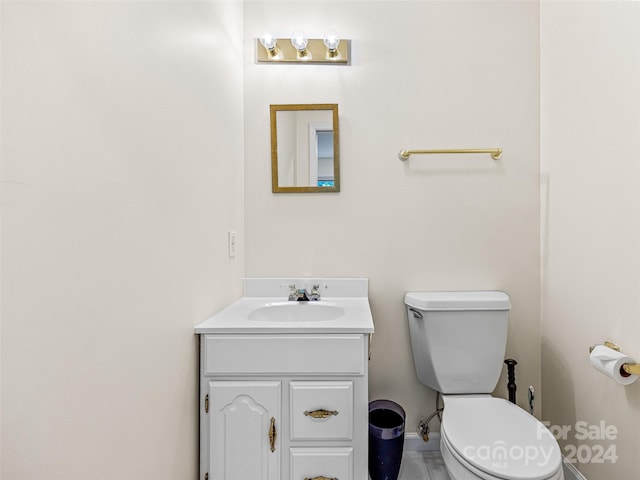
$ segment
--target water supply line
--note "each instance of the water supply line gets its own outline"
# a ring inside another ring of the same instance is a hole
[[[442,422],[442,414],[444,407],[439,407],[441,394],[440,392],[436,392],[436,407],[435,411],[430,414],[426,419],[421,419],[418,424],[417,433],[421,435],[423,440],[425,443],[429,441],[429,435],[430,431],[429,424],[433,417],[437,416],[440,422]]]

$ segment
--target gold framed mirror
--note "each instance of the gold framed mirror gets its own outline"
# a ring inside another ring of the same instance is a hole
[[[270,105],[272,184],[272,192],[279,193],[340,192],[339,157],[339,129],[337,104],[288,104],[286,105]]]

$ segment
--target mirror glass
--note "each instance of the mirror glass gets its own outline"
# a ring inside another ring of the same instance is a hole
[[[339,165],[339,147],[338,104],[293,104],[291,105],[270,105],[272,169],[272,192],[340,192]]]

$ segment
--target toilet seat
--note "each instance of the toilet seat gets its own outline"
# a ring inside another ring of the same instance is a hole
[[[519,407],[503,399],[494,398],[489,395],[443,395],[445,406],[442,422],[441,435],[443,445],[459,463],[479,478],[491,480],[496,479],[521,480],[542,480],[563,479],[560,449],[555,439],[544,425]]]

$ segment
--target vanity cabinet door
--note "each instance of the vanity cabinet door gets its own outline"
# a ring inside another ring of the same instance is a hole
[[[209,480],[280,480],[280,457],[281,381],[210,381],[208,390],[209,400],[209,430],[210,434],[209,457]]]

